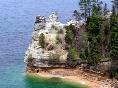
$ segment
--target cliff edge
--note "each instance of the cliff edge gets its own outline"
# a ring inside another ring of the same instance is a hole
[[[51,14],[47,20],[44,16],[38,16],[37,15],[36,20],[33,33],[32,34],[32,41],[30,45],[29,43],[29,48],[28,46],[27,50],[25,54],[25,57],[24,62],[28,65],[34,66],[37,67],[56,67],[60,66],[64,67],[65,65],[65,63],[67,59],[67,55],[68,53],[66,49],[65,48],[66,45],[65,40],[65,27],[71,24],[74,25],[79,24],[79,22],[78,21],[74,21],[72,20],[68,22],[66,23],[68,24],[64,24],[60,22],[59,22],[58,18],[57,13],[54,13],[53,11],[52,16]]]

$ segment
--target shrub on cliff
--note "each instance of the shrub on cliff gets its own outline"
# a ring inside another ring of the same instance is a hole
[[[39,37],[39,43],[42,48],[45,48],[45,36],[42,32]]]
[[[57,54],[52,54],[52,52],[49,56],[49,64],[55,65],[59,63],[60,62],[60,58],[58,57],[61,57]]]
[[[28,60],[27,61],[29,65],[32,65],[33,64],[33,60],[34,60],[31,53],[30,55],[29,53]]]

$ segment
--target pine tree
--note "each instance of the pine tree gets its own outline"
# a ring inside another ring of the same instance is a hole
[[[104,15],[104,16],[108,13],[106,12],[110,12],[109,11],[107,7],[107,4],[105,3],[103,11]]]
[[[76,10],[75,10],[73,14],[73,15],[77,21],[80,20],[81,20],[81,13]]]
[[[97,2],[93,4],[92,9],[91,15],[94,16],[102,16],[103,14],[103,10],[102,6],[103,2],[101,1],[99,2],[98,0]]]
[[[115,23],[112,23],[112,28],[111,26],[112,31],[111,42],[111,55],[114,57],[118,57],[118,25],[114,26],[116,25],[113,26],[113,24],[117,23],[114,21],[116,20],[113,21],[111,21]],[[113,20],[113,18],[111,19]],[[118,20],[117,19],[117,21],[118,21]]]
[[[118,0],[114,0],[112,1],[113,3],[112,10],[113,14],[118,14]]]
[[[112,13],[111,20],[111,34],[112,32],[111,37],[111,56],[114,57],[118,57],[118,7],[117,6],[118,4],[114,2],[118,2],[115,0],[114,0]]]
[[[81,15],[84,19],[86,21],[88,16],[90,16],[91,12],[91,7],[92,7],[91,3],[96,1],[94,0],[80,0],[80,2],[79,2],[81,13],[82,11]]]
[[[87,23],[86,27],[88,35],[88,43],[89,41],[88,50],[88,55],[87,60],[89,63],[89,64],[93,65],[97,65],[100,60],[101,55],[100,50],[101,52],[101,30],[102,18],[100,17],[94,16],[92,16],[87,19]]]
[[[80,4],[79,2],[80,6],[80,10],[82,11],[82,16],[85,16],[82,18],[84,18],[86,22],[87,18],[88,17],[93,15],[93,13],[97,15],[101,15],[101,8],[102,10],[101,5],[102,3],[103,5],[102,1],[96,0],[80,0]]]
[[[110,26],[111,32],[111,51],[112,65],[111,71],[112,75],[113,76],[117,78],[118,78],[118,69],[117,71],[118,67],[118,1],[116,0],[114,0],[113,3],[112,9],[111,22],[111,26],[110,24],[111,28]]]
[[[68,45],[72,46],[74,42],[74,39],[76,31],[75,27],[71,24],[72,25],[67,26],[66,28],[65,41]]]
[[[77,63],[78,57],[78,53],[76,49],[71,47],[68,51],[67,60],[67,65],[71,67],[75,67]]]

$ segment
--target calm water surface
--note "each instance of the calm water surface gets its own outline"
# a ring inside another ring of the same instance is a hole
[[[31,36],[32,30],[34,24],[35,18],[35,16],[40,14],[41,15],[47,16],[53,11],[58,11],[59,13],[60,19],[63,23],[64,22],[72,18],[72,13],[78,6],[77,7],[78,0],[0,0],[0,88],[83,88],[73,85],[71,85],[65,82],[65,83],[59,80],[60,81],[54,82],[53,80],[43,79],[42,78],[38,79],[35,77],[33,77],[25,75],[25,64],[23,63],[24,55],[26,49],[31,40]],[[109,3],[111,1],[107,0],[103,0]]]

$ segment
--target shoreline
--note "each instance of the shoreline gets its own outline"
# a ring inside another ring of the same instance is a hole
[[[78,69],[53,69],[45,71],[42,70],[37,73],[35,72],[29,72],[27,71],[28,74],[34,75],[40,77],[50,78],[55,77],[60,78],[64,80],[69,82],[78,83],[84,85],[89,87],[87,88],[114,88],[112,87],[111,86],[112,80],[105,77],[100,76],[95,74],[90,75],[90,73],[87,73]],[[68,75],[69,74],[71,75]]]

